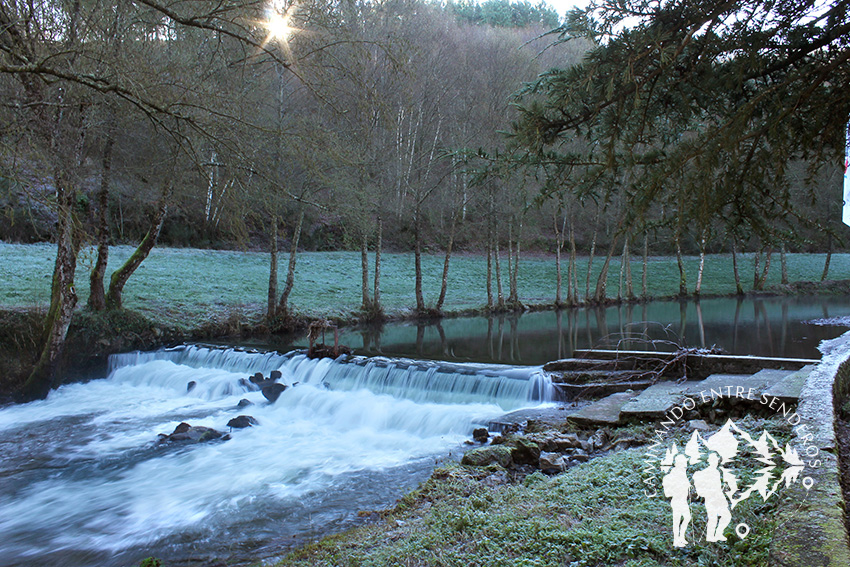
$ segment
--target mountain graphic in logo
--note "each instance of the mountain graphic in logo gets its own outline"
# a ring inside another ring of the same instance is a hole
[[[704,439],[698,431],[694,431],[682,452],[674,441],[667,449],[659,465],[663,475],[662,484],[665,496],[670,499],[674,519],[673,524],[674,546],[683,547],[687,545],[685,534],[691,519],[690,500],[693,493],[704,501],[707,517],[706,540],[710,542],[726,541],[724,533],[732,518],[731,510],[757,492],[765,502],[783,486],[787,487],[797,481],[804,468],[804,463],[795,449],[786,443],[783,448],[769,432],[763,431],[756,439],[729,419],[721,429]],[[743,474],[735,466],[744,464],[751,471],[753,463],[761,467],[753,473]],[[749,526],[740,523],[735,530],[742,539],[749,533]],[[751,479],[747,487],[741,486],[743,478]]]

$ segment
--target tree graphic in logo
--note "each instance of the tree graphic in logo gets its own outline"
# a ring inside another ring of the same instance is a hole
[[[756,439],[729,419],[721,429],[706,439],[695,430],[682,452],[674,441],[668,448],[659,466],[663,473],[662,486],[665,496],[670,499],[673,516],[673,546],[682,548],[688,544],[685,535],[691,519],[690,498],[692,493],[703,500],[707,517],[706,540],[710,542],[727,541],[724,532],[732,520],[732,509],[757,492],[764,501],[777,492],[784,483],[786,487],[797,481],[805,465],[795,449],[786,443],[784,449],[769,432],[765,431]],[[755,478],[746,488],[740,487],[733,461],[739,456],[751,459],[763,466],[755,472]],[[749,532],[749,527],[741,522],[734,531],[743,539]],[[688,476],[689,466],[693,472]]]

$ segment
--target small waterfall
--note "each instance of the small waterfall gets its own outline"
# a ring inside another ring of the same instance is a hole
[[[333,390],[350,391],[365,389],[377,394],[385,394],[418,402],[463,404],[474,403],[491,403],[508,410],[553,400],[552,384],[540,367],[522,367],[349,356],[336,359],[310,359],[302,352],[296,351],[284,354],[226,348],[186,345],[152,352],[136,352],[110,356],[109,366],[111,374],[120,368],[145,364],[157,361],[167,361],[183,367],[215,369],[249,375],[259,371],[266,375],[278,369],[283,374],[282,382],[291,385],[297,383],[321,385]],[[235,384],[198,384],[202,391],[208,391],[210,396],[235,393],[240,390],[251,391],[254,387],[241,379]],[[176,388],[185,388],[186,381],[176,370],[171,378]]]

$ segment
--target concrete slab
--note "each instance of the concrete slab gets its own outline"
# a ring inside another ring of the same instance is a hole
[[[710,394],[710,390],[721,390],[724,395],[733,395],[738,387],[742,387],[746,392],[752,387],[756,393],[760,395],[768,385],[781,379],[777,378],[771,382],[768,375],[761,373],[765,371],[760,371],[755,374],[713,374],[704,380],[692,382],[687,382],[688,387],[684,393],[689,396],[697,395],[701,392],[705,392],[708,397]],[[729,390],[726,389],[731,387],[731,394],[728,394]]]
[[[621,409],[621,420],[637,420],[642,419],[657,420],[663,418],[667,411],[679,403],[685,396],[685,391],[689,388],[689,383],[661,382],[650,387],[628,401]]]
[[[514,411],[501,416],[489,422],[488,427],[489,431],[501,432],[516,427],[523,429],[532,422],[558,427],[564,423],[570,413],[576,411],[575,408],[567,406],[556,406],[558,407],[535,408],[531,408]]]
[[[568,420],[578,424],[589,425],[612,425],[617,424],[620,420],[620,413],[622,408],[635,394],[633,391],[612,394],[585,407],[567,417]]]
[[[801,369],[790,374],[781,380],[768,387],[764,393],[769,397],[776,397],[783,403],[797,402],[807,379],[816,366],[808,365]]]

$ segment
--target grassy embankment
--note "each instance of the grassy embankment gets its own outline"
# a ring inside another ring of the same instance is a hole
[[[706,512],[700,500],[691,503],[693,517],[688,534],[689,546],[680,550],[672,546],[672,516],[669,503],[664,497],[646,498],[641,470],[646,469],[644,449],[637,447],[597,458],[551,477],[537,472],[512,483],[492,480],[507,476],[501,466],[475,467],[453,464],[436,469],[430,479],[388,511],[380,512],[380,520],[323,539],[294,551],[278,563],[278,567],[349,566],[375,567],[388,565],[465,567],[480,566],[613,566],[628,567],[712,565],[734,567],[767,565],[772,535],[776,527],[773,512],[778,496],[765,501],[754,496],[734,508],[734,525],[744,521],[751,530],[743,540],[727,530],[728,542],[714,544],[705,542]],[[778,434],[781,422],[746,419],[742,421]],[[741,486],[750,486],[757,468],[741,472]],[[687,442],[688,434],[683,428],[674,437],[681,448]]]
[[[189,330],[229,320],[255,321],[262,315],[267,297],[268,254],[251,252],[155,248],[125,287],[125,306],[159,322]],[[309,252],[299,254],[291,305],[296,313],[306,316],[324,316],[351,319],[360,306],[359,252]],[[0,244],[0,308],[24,308],[47,309],[55,250],[50,244],[28,245]],[[480,308],[486,304],[486,258],[475,255],[458,255],[452,259],[445,312],[454,312]],[[409,315],[415,305],[413,254],[383,254],[381,299],[387,314],[397,316]],[[536,255],[523,258],[520,265],[518,288],[521,300],[528,305],[552,304],[555,296],[555,266],[553,257]],[[648,269],[648,292],[651,297],[669,297],[678,293],[678,273],[674,257],[652,257]],[[702,295],[722,295],[735,293],[730,255],[712,255],[707,258]],[[823,271],[823,254],[788,254],[789,277],[791,281],[817,281]],[[425,302],[433,304],[438,296],[443,258],[439,255],[425,255],[423,261]],[[93,261],[91,255],[83,254],[77,273],[79,304],[84,306],[88,295],[88,277]],[[829,271],[833,278],[847,278],[850,273],[850,254],[835,254]],[[619,283],[619,261],[614,259],[608,278],[608,297],[617,297]],[[745,289],[752,287],[752,254],[740,258],[741,276]],[[127,247],[112,247],[109,271],[120,265],[132,250]],[[698,267],[698,258],[685,258],[689,289],[693,291]],[[780,282],[779,257],[775,253],[767,284],[774,285]],[[632,263],[635,292],[640,293],[641,261],[635,258]],[[578,276],[580,293],[584,293],[587,261],[581,257]],[[591,276],[591,294],[603,259],[596,258]],[[281,288],[287,261],[285,253],[279,261]],[[504,294],[508,293],[506,269],[502,269]]]
[[[262,329],[268,282],[268,254],[254,252],[156,248],[125,286],[125,311],[103,315],[91,314],[84,309],[88,295],[88,277],[94,261],[90,248],[82,253],[77,272],[78,310],[69,333],[70,348],[65,350],[77,357],[65,363],[76,368],[98,356],[102,362],[109,353],[140,348],[150,348],[167,341],[238,334],[243,331]],[[0,243],[0,361],[0,394],[16,389],[36,358],[40,321],[47,310],[55,249],[51,244],[19,245]],[[355,252],[300,253],[290,305],[297,318],[329,317],[344,321],[355,321],[360,303],[360,255]],[[482,309],[486,303],[486,258],[476,255],[456,255],[452,263],[444,313],[454,313]],[[381,296],[386,315],[393,317],[412,317],[415,304],[413,255],[409,254],[383,254]],[[526,255],[520,265],[518,288],[521,301],[528,306],[552,305],[555,295],[556,270],[552,256]],[[678,272],[674,257],[653,257],[648,264],[648,292],[651,297],[669,297],[678,293]],[[729,255],[708,256],[702,295],[725,295],[736,291]],[[789,254],[790,281],[818,281],[823,268],[824,255]],[[443,256],[436,254],[423,256],[425,302],[433,306],[439,293]],[[833,255],[831,275],[844,278],[850,271],[850,254]],[[615,258],[608,277],[608,297],[618,296],[620,262]],[[111,249],[108,274],[123,262],[133,249],[119,246]],[[752,284],[752,255],[741,256],[741,274],[743,282]],[[692,291],[698,267],[698,258],[685,258],[689,285]],[[631,263],[636,293],[640,293],[641,262],[637,258]],[[585,257],[578,262],[579,290],[584,294],[587,262]],[[767,285],[778,284],[780,276],[779,259],[775,256]],[[591,273],[591,294],[603,260],[597,257]],[[285,253],[281,258],[279,280],[282,288],[287,260]],[[506,266],[503,272],[503,295],[508,295]]]

